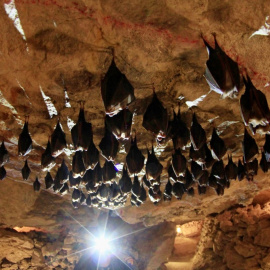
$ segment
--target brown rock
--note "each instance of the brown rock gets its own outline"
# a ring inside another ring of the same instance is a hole
[[[270,228],[264,228],[266,229],[261,229],[258,233],[254,240],[254,243],[261,246],[270,247]]]
[[[238,241],[236,245],[235,244],[234,248],[237,252],[240,255],[246,258],[254,256],[256,253],[256,247],[253,245],[252,244]]]

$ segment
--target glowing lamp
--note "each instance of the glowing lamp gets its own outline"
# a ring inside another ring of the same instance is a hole
[[[104,237],[103,235],[102,237],[100,237],[96,239],[95,240],[95,248],[100,252],[105,252],[110,250],[111,248],[109,242],[109,240]]]

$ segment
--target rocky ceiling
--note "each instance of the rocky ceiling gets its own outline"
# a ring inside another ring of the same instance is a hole
[[[237,99],[221,99],[218,94],[210,90],[203,76],[208,56],[201,37],[201,32],[210,45],[214,44],[212,33],[215,32],[220,46],[239,66],[240,72],[249,74],[255,86],[263,92],[269,101],[270,64],[268,59],[270,54],[268,17],[270,12],[267,1],[213,1],[201,0],[189,1],[183,0],[145,1],[100,1],[20,0],[6,0],[0,7],[0,66],[0,130],[0,139],[4,140],[10,155],[10,162],[6,164],[7,176],[0,184],[0,220],[2,227],[33,226],[50,232],[77,224],[71,216],[83,224],[95,224],[99,211],[85,206],[75,210],[71,207],[69,195],[62,197],[44,189],[44,173],[40,168],[40,157],[59,118],[66,134],[69,149],[56,160],[59,166],[63,157],[69,164],[73,153],[70,133],[70,129],[78,116],[80,101],[85,101],[85,118],[93,124],[94,142],[98,145],[104,133],[104,107],[101,96],[100,80],[106,72],[112,60],[111,48],[114,48],[116,65],[124,73],[135,89],[136,100],[129,108],[135,112],[132,130],[136,132],[139,146],[145,156],[154,139],[153,135],[142,127],[143,114],[152,97],[152,86],[154,82],[157,94],[165,107],[170,111],[177,106],[177,102],[181,99],[181,110],[189,128],[192,115],[195,111],[200,122],[205,129],[209,141],[213,127],[216,127],[236,162],[242,155],[241,144],[244,132],[244,126],[240,113],[239,98],[244,92],[243,86]],[[117,210],[117,214],[125,221],[132,224],[142,223],[146,226],[156,225],[164,221],[180,223],[203,219],[210,214],[219,213],[235,205],[247,205],[251,203],[255,194],[269,188],[268,175],[259,171],[253,182],[241,181],[233,181],[223,196],[217,196],[215,191],[209,188],[205,195],[185,196],[180,201],[162,202],[156,206],[148,201],[139,208],[131,207],[129,203],[123,208]],[[27,158],[32,171],[29,181],[22,181],[21,171],[26,157],[18,157],[18,138],[24,122],[25,115],[30,115],[29,126],[34,148]],[[164,184],[167,180],[167,168],[171,158],[172,141],[161,147],[155,145],[155,150],[164,167],[161,180]],[[117,155],[116,162],[120,164],[125,161],[127,142]],[[42,185],[40,192],[34,193],[32,185],[37,175]],[[264,145],[264,136],[256,135],[256,140],[260,148]],[[56,171],[55,167],[51,173],[54,177]]]

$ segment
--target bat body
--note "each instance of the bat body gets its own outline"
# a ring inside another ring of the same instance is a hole
[[[86,170],[90,170],[89,169],[93,170],[97,164],[99,160],[99,152],[94,143],[93,140],[91,140],[88,147],[87,151],[84,151],[83,154],[83,160],[85,167]]]
[[[203,39],[205,45],[207,49],[208,55],[209,53],[209,58],[206,63],[206,70],[204,75],[206,80],[210,87],[210,89],[220,94],[223,98],[228,97],[232,98],[236,98],[237,95],[240,88],[240,76],[239,71],[238,64],[231,59],[220,47],[217,42],[215,35],[214,34],[215,44],[215,48],[213,48]]]
[[[59,156],[65,149],[66,147],[66,143],[65,134],[61,127],[59,119],[57,123],[57,124],[51,136],[51,148],[52,156],[55,157]]]
[[[269,168],[268,163],[266,159],[265,153],[263,152],[262,152],[261,156],[262,155],[260,163],[260,166],[263,172],[266,173],[268,170],[268,166]]]
[[[128,174],[127,169],[125,168],[123,168],[123,171],[121,179],[119,181],[119,185],[122,192],[122,193],[127,194],[131,192],[132,186],[132,181]]]
[[[88,148],[89,144],[93,139],[92,124],[87,122],[86,122],[85,118],[83,105],[80,106],[82,106],[80,109],[79,116],[76,124],[71,130],[71,134],[74,147],[76,151],[79,150],[81,151],[89,149]]]
[[[172,189],[172,194],[179,200],[181,200],[183,195],[184,195],[185,191],[183,185],[184,184],[182,184],[178,182],[177,182],[173,184]]]
[[[25,156],[25,155],[29,154],[32,149],[32,140],[28,130],[28,119],[26,119],[24,124],[23,129],[19,137],[18,144],[18,154],[21,155]]]
[[[127,107],[131,103],[135,100],[134,91],[133,87],[127,79],[125,75],[117,68],[115,63],[113,59],[109,68],[104,78],[101,82],[101,93],[104,104],[106,114],[112,116],[116,114],[121,110]]]
[[[139,180],[137,175],[135,175],[134,178],[132,187],[131,192],[132,194],[138,198],[140,196],[141,188]]]
[[[210,144],[212,151],[212,155],[215,159],[220,160],[225,154],[227,150],[224,142],[218,135],[215,128],[213,130],[211,139]]]
[[[52,188],[53,186],[53,182],[54,182],[52,177],[50,173],[51,172],[47,172],[46,176],[45,177],[45,188],[48,189]]]
[[[244,165],[242,164],[241,160],[238,160],[238,165],[237,176],[239,181],[242,181],[244,178],[246,174]]]
[[[177,178],[178,177],[183,176],[185,175],[186,167],[186,159],[182,154],[180,150],[181,149],[178,149],[174,151],[176,152],[172,155],[172,167]]]
[[[3,165],[2,167],[1,165],[0,170],[0,180],[4,180],[4,179],[6,176],[6,171]]]
[[[4,144],[4,141],[2,141],[2,143],[0,147],[0,167],[1,167],[6,164],[9,160],[9,155],[7,150]]]
[[[193,117],[190,132],[190,137],[194,150],[198,150],[202,147],[203,147],[206,142],[206,135],[205,131],[202,127],[198,122],[195,114],[194,112]]]
[[[153,97],[151,102],[148,106],[143,116],[143,122],[142,124],[145,129],[151,132],[155,135],[158,142],[162,142],[166,137],[167,130],[168,126],[168,118],[167,109],[165,109],[154,91],[153,93]]]
[[[168,177],[168,182],[166,184],[165,189],[163,195],[164,201],[170,201],[172,196],[172,185],[169,178]]]
[[[244,157],[244,162],[247,163],[253,160],[258,153],[259,152],[258,147],[254,138],[251,137],[246,129],[245,130],[244,137],[244,141],[242,142],[242,146]]]
[[[150,153],[148,149],[148,156],[146,164],[146,176],[148,180],[153,179],[157,179],[160,175],[163,169],[163,167],[156,157],[154,150],[154,148],[152,145],[152,152]]]
[[[267,162],[270,162],[270,136],[269,134],[265,134],[265,143],[263,147],[263,151],[264,150]]]
[[[85,172],[85,168],[83,160],[82,151],[76,151],[73,157],[72,164],[73,177],[75,178],[79,177],[83,177],[83,176]]]
[[[203,172],[202,168],[199,164],[194,161],[192,161],[191,164],[191,172],[192,176],[195,181],[198,181],[201,176],[202,176]]]
[[[216,161],[213,165],[212,167],[211,174],[215,176],[218,179],[224,179],[225,177],[225,173],[224,164],[222,160],[218,161]]]
[[[205,164],[206,153],[206,149],[207,145],[205,143],[206,147],[204,146],[203,146],[198,150],[196,151],[193,146],[193,144],[191,144],[189,155],[189,156],[192,160],[197,162],[197,163],[201,165],[204,164]]]
[[[44,170],[48,169],[49,171],[56,163],[55,164],[55,159],[52,155],[51,148],[51,144],[49,140],[48,141],[47,146],[43,154],[42,153],[41,162],[41,166],[43,169]]]
[[[131,139],[131,146],[128,153],[126,157],[126,162],[128,170],[130,174],[138,174],[142,169],[144,165],[144,162],[145,158],[142,153],[137,146],[137,142],[136,135],[134,139]]]
[[[41,184],[40,183],[38,179],[38,177],[36,177],[35,182],[34,180],[33,187],[34,191],[38,192],[40,189]]]
[[[228,155],[228,163],[225,167],[225,175],[227,180],[236,180],[237,178],[237,173],[238,169],[236,164],[233,162],[232,158],[233,157]]]
[[[103,181],[104,184],[111,184],[114,179],[116,176],[116,170],[114,165],[112,161],[110,161],[106,160],[102,169]]]
[[[25,162],[24,166],[21,171],[22,173],[23,180],[28,180],[29,176],[31,172],[30,168],[29,168],[27,160],[25,160]]]
[[[105,120],[108,128],[114,135],[118,140],[120,139],[127,140],[130,138],[131,130],[132,123],[133,113],[130,112],[129,109],[125,108],[117,114],[111,117],[107,115]]]
[[[69,180],[69,172],[68,168],[65,163],[64,159],[63,158],[61,165],[58,169],[55,177],[55,181],[61,183],[59,184],[63,184]]]

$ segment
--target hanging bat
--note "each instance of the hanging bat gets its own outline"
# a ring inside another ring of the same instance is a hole
[[[217,178],[211,173],[208,179],[209,186],[213,188],[213,189],[217,189],[218,187]]]
[[[73,157],[72,164],[73,177],[75,178],[79,177],[83,177],[83,176],[85,172],[85,168],[83,160],[82,151],[76,151]]]
[[[76,125],[73,126],[71,130],[71,134],[74,147],[76,151],[79,150],[83,151],[88,149],[89,144],[93,139],[92,125],[93,124],[86,122],[85,118],[84,109],[84,104],[82,101],[80,104],[80,110],[78,119]]]
[[[126,157],[126,162],[128,170],[130,174],[138,174],[142,169],[144,165],[144,162],[145,158],[142,153],[137,146],[137,142],[136,135],[134,139],[132,137],[131,142],[131,146],[128,153]]]
[[[97,164],[99,160],[99,152],[94,143],[92,138],[89,144],[87,151],[83,151],[83,160],[85,167],[86,170],[90,170],[89,169],[93,170]]]
[[[36,177],[35,182],[34,180],[33,187],[34,191],[37,191],[37,193],[40,189],[41,184],[40,183],[38,179],[38,177]]]
[[[132,186],[132,181],[128,174],[127,170],[124,166],[122,176],[120,180],[119,181],[120,188],[122,192],[122,193],[127,194],[131,192]]]
[[[48,189],[52,188],[53,186],[53,182],[54,182],[52,177],[50,173],[51,172],[47,172],[46,176],[45,177],[45,188]]]
[[[59,156],[65,149],[66,147],[66,143],[65,134],[61,127],[59,119],[58,120],[57,124],[51,136],[51,148],[52,156],[55,157]]]
[[[152,188],[150,188],[148,192],[148,195],[151,201],[155,204],[157,204],[162,198],[162,194],[160,190],[158,190],[155,194]]]
[[[178,182],[177,182],[173,184],[172,189],[172,194],[179,200],[181,200],[183,195],[184,195],[185,192],[183,184],[182,184]]]
[[[80,205],[78,201],[74,201],[76,202],[72,201],[72,205],[74,209],[78,209],[79,205]]]
[[[130,112],[129,109],[125,108],[117,114],[111,117],[107,115],[105,119],[108,129],[113,133],[117,140],[121,139],[126,140],[128,140],[130,138],[131,130],[132,123],[133,113]]]
[[[43,154],[42,153],[41,162],[41,166],[43,170],[49,169],[47,170],[49,170],[54,167],[56,163],[55,164],[55,159],[52,155],[51,148],[51,144],[49,139],[48,141],[47,146]]]
[[[68,168],[65,163],[64,159],[63,159],[60,167],[58,168],[57,173],[55,177],[55,181],[58,182],[60,182],[60,184],[63,184],[69,180],[69,172]]]
[[[86,205],[86,198],[85,194],[81,191],[80,202],[81,205]]]
[[[134,196],[139,197],[140,195],[141,189],[139,180],[137,175],[134,175],[134,178],[132,187],[131,192]]]
[[[270,136],[269,134],[265,134],[265,143],[263,147],[264,153],[265,151],[265,155],[267,162],[270,162]]]
[[[60,191],[61,196],[62,196],[66,195],[69,191],[69,187],[67,183],[64,183],[64,184],[60,190],[59,193]]]
[[[101,141],[99,145],[100,151],[101,149],[101,154],[109,161],[114,161],[118,151],[119,143],[118,141],[112,133],[108,130],[106,122],[105,123],[105,132],[104,136]]]
[[[203,169],[202,174],[198,180],[198,183],[200,187],[207,186],[209,185],[209,181],[208,178],[209,180],[209,175],[208,171],[204,170]]]
[[[1,167],[6,164],[9,160],[9,154],[4,144],[4,141],[2,141],[2,143],[0,147],[0,167]]]
[[[224,190],[223,186],[222,186],[218,184],[216,189],[215,189],[218,196],[220,196],[224,195]]]
[[[88,170],[87,172],[86,170],[85,176],[84,174],[83,181],[85,186],[88,193],[92,193],[96,192],[99,186],[99,183],[96,183],[94,180],[94,174],[93,170]]]
[[[202,176],[203,172],[202,168],[199,164],[194,161],[192,161],[191,164],[191,173],[194,180],[194,181],[198,181],[201,176]]]
[[[150,154],[149,150],[147,150],[148,154],[148,156],[146,164],[146,176],[148,180],[152,179],[156,179],[162,173],[163,167],[156,157],[154,150],[153,144],[152,146],[152,151]]]
[[[230,97],[231,98],[236,98],[237,95],[240,88],[240,76],[239,71],[238,64],[229,57],[220,47],[217,42],[215,34],[214,33],[215,44],[215,48],[213,48],[207,43],[203,37],[202,37],[208,53],[209,57],[206,63],[206,70],[204,75],[208,84],[209,84],[211,90],[215,91],[216,93],[221,94],[222,98]]]
[[[246,174],[244,165],[242,164],[241,160],[238,160],[238,168],[237,172],[238,180],[241,181],[243,180]]]
[[[75,201],[73,202],[78,201],[79,201],[81,196],[80,190],[75,188],[72,193],[72,201]]]
[[[24,166],[21,171],[22,173],[23,180],[28,180],[29,176],[31,172],[31,171],[28,165],[27,159],[26,158]]]
[[[31,137],[29,133],[28,127],[28,123],[29,117],[26,117],[22,132],[21,133],[19,136],[18,145],[18,154],[21,155],[25,156],[25,155],[29,154],[32,149],[32,141]]]
[[[218,179],[224,179],[225,177],[225,172],[224,165],[222,160],[218,161],[217,161],[213,164],[212,168],[211,173],[212,174]]]
[[[143,116],[143,122],[142,124],[145,129],[153,133],[156,137],[158,143],[161,143],[166,137],[167,130],[168,126],[168,118],[167,109],[165,109],[160,101],[157,96],[153,87],[153,97],[151,102],[148,106]]]
[[[207,145],[206,144],[200,148],[199,150],[195,151],[193,145],[191,144],[189,155],[189,156],[192,160],[197,162],[197,163],[201,165],[205,164],[206,153],[206,149]],[[205,146],[206,145],[206,148]]]
[[[258,167],[258,161],[256,157],[253,161],[245,163],[244,164],[246,175],[246,179],[249,181],[253,181],[254,174],[255,175],[257,175]]]
[[[69,173],[69,184],[70,188],[78,188],[80,184],[81,180],[81,179],[80,177],[76,178],[73,177],[73,174],[72,169]],[[59,180],[58,181],[59,183]]]
[[[140,191],[140,195],[137,199],[140,203],[144,203],[145,202],[147,198],[147,194],[145,189],[143,185],[143,180],[141,183]]]
[[[206,142],[206,135],[205,131],[199,123],[198,122],[195,113],[193,115],[191,127],[190,132],[190,138],[193,146],[196,151],[200,149]]]
[[[233,162],[232,158],[233,157],[228,155],[228,163],[225,167],[225,175],[227,180],[236,180],[237,178],[237,174],[238,170],[237,165]]]
[[[185,177],[186,182],[184,184],[185,189],[187,190],[195,183],[189,170],[188,171],[188,167],[186,170]]]
[[[120,72],[120,71],[116,66],[114,59],[113,59],[109,68],[104,78],[101,82],[101,93],[104,104],[106,114],[112,116],[116,114],[121,110],[125,108],[135,100],[134,89],[124,74]]]
[[[222,158],[225,154],[227,150],[224,142],[218,135],[215,128],[213,130],[211,139],[210,144],[212,152],[213,159],[214,158],[218,160],[222,159]]]
[[[205,160],[204,166],[208,169],[208,168],[212,167],[213,163],[214,165],[215,160],[212,156],[212,154],[210,150],[207,145],[206,143],[204,146],[206,155]]]
[[[182,154],[180,150],[181,149],[177,149],[174,152],[173,156],[172,154],[172,167],[177,178],[178,177],[183,176],[185,175],[186,167],[186,159]]]
[[[149,180],[148,181],[145,174],[142,179],[142,180],[147,188],[149,189],[151,186],[151,184]]]
[[[261,156],[262,155],[260,163],[260,166],[263,172],[266,173],[268,170],[268,163],[266,159],[266,156],[263,150],[262,152]]]
[[[103,181],[104,184],[111,184],[114,179],[115,179],[116,175],[116,170],[114,165],[112,161],[110,161],[106,160],[102,169]]]
[[[244,162],[247,163],[253,160],[256,155],[257,155],[259,151],[258,152],[258,147],[254,138],[251,137],[245,127],[244,140],[242,143],[242,147],[244,155]]]
[[[265,96],[261,91],[256,89],[252,83],[249,77],[247,75],[247,79],[243,77],[246,89],[244,94],[242,95],[240,99],[241,115],[245,125],[250,127],[253,134],[255,134],[257,129],[263,130],[261,128],[269,125],[270,117],[270,111],[268,105],[267,100]]]
[[[0,170],[0,180],[4,180],[4,179],[6,176],[6,171],[3,165],[2,167],[1,165]]]
[[[93,171],[93,181],[95,184],[95,186],[100,186],[102,184],[103,180],[102,170],[100,164],[100,162],[98,162]]]
[[[90,194],[89,194],[86,200],[86,204],[89,208],[92,204],[92,200]]]
[[[170,201],[172,196],[172,185],[169,178],[168,177],[168,181],[165,187],[164,194],[163,192],[163,197],[164,201]]]
[[[108,189],[110,188],[106,186],[106,185],[102,183],[100,187],[98,188],[98,192],[97,197],[98,199],[104,202],[108,200],[110,190]]]
[[[190,134],[189,130],[186,125],[184,121],[182,120],[180,110],[180,103],[178,103],[178,113],[176,114],[174,110],[173,112],[173,116],[174,114],[173,120],[168,122],[168,127],[167,136],[172,138],[174,149],[178,149],[179,148],[184,150],[188,143],[190,139]]]
[[[188,195],[192,197],[194,196],[195,192],[193,187],[189,188],[187,191],[187,195]]]

